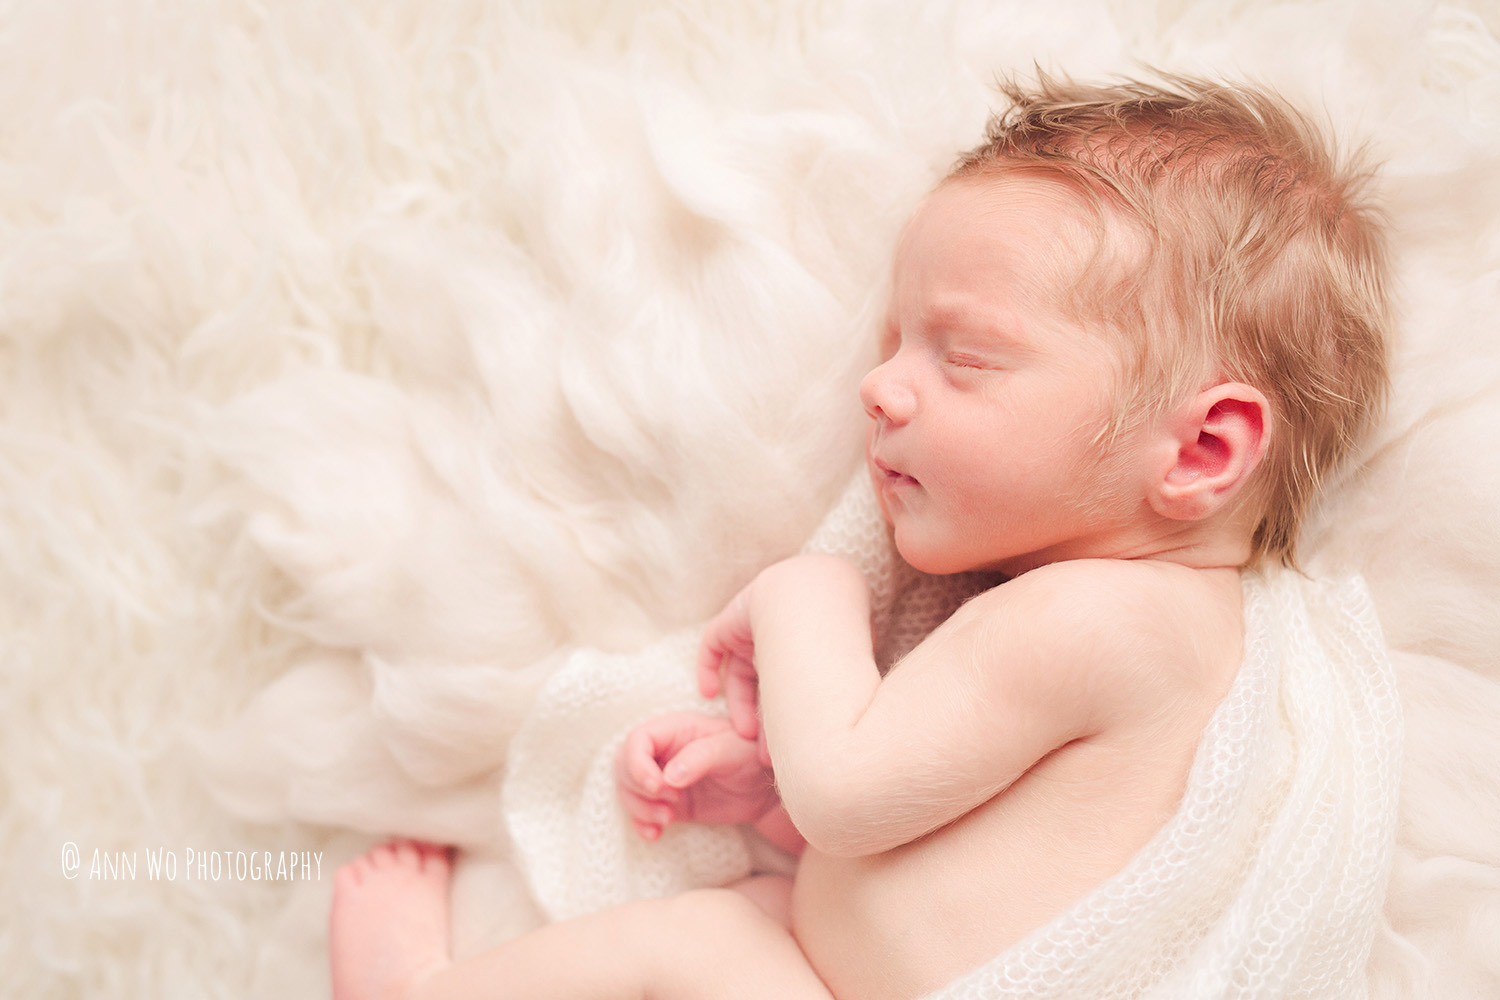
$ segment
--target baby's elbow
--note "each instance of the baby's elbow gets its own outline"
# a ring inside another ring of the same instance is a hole
[[[826,856],[845,859],[854,859],[881,854],[897,845],[887,843],[877,838],[846,829],[828,831],[824,834],[806,837],[807,845],[814,850]]]
[[[817,817],[807,822],[805,826],[799,826],[808,847],[822,855],[848,859],[864,857],[882,853],[882,845],[869,836],[845,824],[822,817]]]
[[[843,858],[857,858],[881,853],[901,844],[901,839],[893,840],[888,816],[879,815],[885,811],[876,807],[860,788],[845,777],[831,776],[826,780],[805,783],[791,801],[782,793],[789,816],[809,846],[821,854]]]

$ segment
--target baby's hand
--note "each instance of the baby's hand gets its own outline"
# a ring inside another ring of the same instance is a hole
[[[656,841],[669,823],[684,821],[722,824],[757,821],[776,804],[777,798],[769,770],[761,765],[755,741],[741,738],[724,718],[691,713],[680,713],[656,717],[630,731],[616,758],[617,787],[623,805],[638,835]]]
[[[753,581],[733,598],[707,625],[699,649],[697,672],[700,693],[706,698],[714,698],[723,691],[734,730],[743,738],[754,741],[759,735],[757,672],[754,665],[754,642],[749,610],[751,589],[756,585]],[[770,763],[762,748],[762,763]]]

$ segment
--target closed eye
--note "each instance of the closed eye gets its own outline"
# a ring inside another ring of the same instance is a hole
[[[981,359],[975,356],[961,353],[948,354],[947,362],[955,367],[981,369],[991,367]]]

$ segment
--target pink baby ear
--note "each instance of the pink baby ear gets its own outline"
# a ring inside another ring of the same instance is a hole
[[[1174,464],[1168,469],[1152,505],[1164,515],[1179,520],[1200,520],[1222,507],[1242,487],[1263,457],[1267,442],[1268,403],[1259,391],[1243,383],[1225,383],[1204,391],[1195,401],[1196,409],[1203,414],[1194,427],[1188,426],[1176,454]],[[1188,437],[1194,429],[1197,436]]]

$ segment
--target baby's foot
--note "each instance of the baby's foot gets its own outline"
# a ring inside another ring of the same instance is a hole
[[[330,920],[330,957],[334,1000],[405,1000],[421,982],[449,964],[449,921],[448,908],[451,867],[447,848],[411,841],[394,841],[376,848],[338,869]]]

